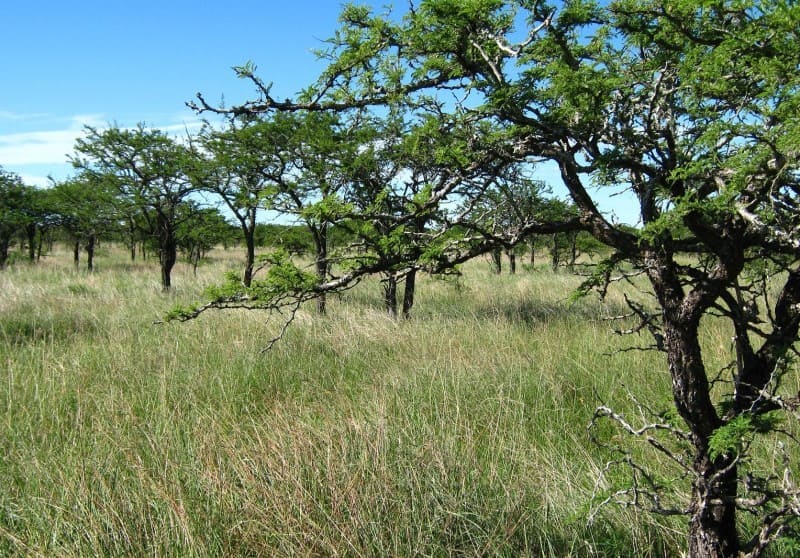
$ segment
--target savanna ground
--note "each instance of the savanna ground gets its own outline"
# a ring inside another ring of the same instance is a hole
[[[153,325],[174,303],[196,301],[204,287],[240,265],[239,252],[216,250],[195,277],[186,265],[177,266],[172,294],[161,294],[156,262],[126,262],[124,251],[106,245],[99,254],[95,274],[72,270],[66,249],[33,266],[18,264],[0,273],[0,555],[30,556],[675,556],[684,546],[685,520],[653,516],[631,507],[595,507],[627,475],[619,468],[598,482],[606,463],[618,455],[592,442],[587,427],[598,404],[605,403],[638,424],[646,422],[632,396],[657,410],[670,409],[669,381],[663,357],[654,351],[619,351],[634,344],[648,345],[652,339],[616,336],[605,317],[623,312],[621,292],[612,292],[603,304],[594,295],[572,303],[566,299],[581,279],[545,266],[495,277],[484,259],[467,264],[460,280],[422,279],[412,321],[393,321],[382,312],[379,283],[366,283],[331,300],[327,318],[303,310],[281,341],[265,354],[260,351],[281,326],[281,318],[246,311],[208,314],[186,324]],[[604,442],[625,444],[679,494],[684,486],[655,454],[604,422],[595,432]],[[709,321],[704,332],[706,353],[719,369],[732,358],[731,334]]]

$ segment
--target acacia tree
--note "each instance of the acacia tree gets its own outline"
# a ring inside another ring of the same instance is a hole
[[[30,197],[31,188],[25,185],[20,177],[13,173],[6,171],[0,167],[0,269],[5,268],[9,255],[9,248],[14,237],[25,231],[30,222]]]
[[[213,207],[207,208],[198,207],[196,203],[189,200],[182,205],[182,211],[187,213],[191,216],[181,221],[176,232],[179,248],[191,264],[195,275],[200,262],[213,247],[230,239],[236,232],[236,228],[228,222],[219,210]]]
[[[453,242],[454,236],[443,234],[451,228],[450,217],[436,203],[430,204],[430,192],[447,192],[452,199],[475,197],[469,191],[489,189],[497,181],[499,170],[494,166],[465,168],[453,155],[461,148],[476,149],[466,145],[466,139],[473,132],[467,124],[460,129],[450,126],[428,113],[417,115],[412,119],[394,114],[381,118],[371,117],[371,132],[365,133],[366,126],[361,124],[360,147],[355,153],[355,158],[344,165],[349,178],[344,200],[354,205],[355,212],[343,223],[359,240],[358,250],[362,252],[361,263],[366,257],[375,259],[371,264],[382,268],[385,307],[390,315],[397,316],[398,285],[403,283],[402,316],[409,319],[414,303],[417,272],[426,265],[420,261],[425,253],[435,246],[441,246],[447,236]]]
[[[513,230],[531,219],[531,215],[549,221],[565,220],[568,216],[574,216],[575,212],[562,211],[555,219],[554,207],[570,207],[561,200],[546,197],[551,193],[545,182],[531,179],[520,173],[520,169],[516,168],[506,176],[500,177],[492,189],[486,192],[477,203],[473,203],[464,225],[482,230],[487,237],[504,237],[507,230]],[[503,250],[509,258],[509,273],[516,273],[516,244],[496,247],[491,253],[495,273],[501,273],[502,265],[501,260]],[[532,253],[534,234],[527,238],[518,238],[517,243],[528,242]],[[554,233],[555,236],[574,233]],[[533,262],[533,252],[530,260]]]
[[[361,143],[357,140],[359,125],[358,119],[349,119],[330,112],[316,112],[299,114],[275,114],[272,124],[284,140],[277,147],[282,150],[280,155],[281,165],[273,178],[278,182],[268,197],[268,207],[303,224],[310,232],[314,248],[314,269],[319,282],[324,283],[331,273],[330,240],[329,235],[331,227],[342,220],[349,209],[341,194],[349,178],[343,167],[351,159]],[[326,311],[326,292],[320,291],[316,297],[317,312],[323,315]]]
[[[800,7],[793,3],[717,0],[701,3],[683,0],[613,1],[604,6],[578,0],[549,5],[544,2],[485,0],[422,0],[400,21],[372,15],[367,8],[347,7],[328,56],[331,64],[317,85],[296,101],[276,101],[258,77],[244,69],[259,91],[258,99],[230,109],[239,112],[339,110],[349,107],[390,104],[405,96],[436,103],[438,92],[459,90],[462,99],[443,117],[451,121],[480,118],[502,124],[506,141],[494,144],[496,158],[554,162],[578,212],[578,226],[616,251],[600,268],[593,284],[601,287],[616,263],[627,262],[643,270],[658,306],[653,313],[632,303],[632,310],[655,334],[655,345],[664,350],[679,425],[658,422],[637,429],[607,408],[598,409],[599,415],[615,418],[632,433],[647,435],[689,477],[689,499],[681,505],[665,508],[658,486],[635,486],[626,493],[660,513],[680,513],[688,515],[687,545],[690,556],[759,556],[770,542],[790,529],[800,510],[791,462],[780,475],[762,477],[748,466],[744,440],[769,423],[773,413],[793,407],[775,390],[790,368],[786,358],[797,340],[800,323],[800,260],[798,160],[800,89]],[[701,319],[714,311],[726,319],[736,335],[737,364],[729,386],[715,390],[715,375],[708,370],[699,336]],[[608,220],[600,211],[590,186],[625,187],[638,199],[642,229],[640,234]],[[298,276],[292,294],[338,288],[359,275],[360,269],[324,285]],[[482,241],[461,252],[437,254],[443,265],[498,245]],[[684,445],[685,455],[668,450],[653,434],[664,429]],[[773,288],[757,290],[747,277],[760,264]],[[758,518],[754,531],[741,531],[736,514],[742,509]],[[540,223],[527,231],[569,227],[569,223]],[[766,310],[757,318],[751,310],[757,297]],[[199,97],[199,109],[218,110]]]
[[[95,246],[98,240],[115,229],[118,224],[117,204],[115,204],[116,190],[112,184],[95,175],[85,173],[64,181],[56,183],[48,190],[50,203],[58,225],[67,232],[74,241],[73,258],[76,269],[78,268],[81,243],[85,247],[87,255],[87,271],[93,271]]]
[[[149,130],[140,124],[136,129],[122,129],[115,126],[102,131],[87,126],[87,136],[76,143],[77,157],[72,161],[76,167],[103,180],[108,180],[115,184],[121,197],[130,203],[140,218],[136,221],[131,221],[147,235],[156,238],[158,244],[162,287],[165,291],[171,288],[171,271],[177,260],[177,228],[181,222],[189,217],[190,213],[181,211],[181,205],[195,188],[188,176],[191,160],[188,150],[163,132],[158,130]]]
[[[231,118],[226,129],[218,130],[208,127],[199,135],[198,141],[201,152],[202,163],[195,173],[202,188],[219,196],[234,216],[243,234],[246,251],[246,259],[242,282],[247,288],[251,284],[255,259],[255,237],[258,215],[269,203],[269,199],[285,181],[288,168],[291,162],[286,150],[287,142],[293,131],[288,122],[258,118]]]

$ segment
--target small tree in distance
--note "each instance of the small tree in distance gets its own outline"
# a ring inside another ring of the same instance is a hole
[[[256,230],[259,214],[269,206],[271,197],[275,195],[286,176],[291,160],[286,151],[293,130],[281,122],[260,118],[231,118],[226,128],[219,131],[207,126],[199,135],[196,147],[199,164],[192,173],[200,188],[216,194],[232,213],[242,232],[245,244],[246,256],[242,281],[245,287],[250,287],[255,262]]]
[[[25,185],[20,177],[15,174],[6,171],[0,167],[0,269],[5,269],[9,256],[9,248],[14,237],[25,231],[25,229],[30,222],[29,212],[30,208],[30,192],[31,188]]]
[[[140,124],[137,128],[128,130],[114,127],[102,131],[89,127],[85,138],[78,140],[76,147],[77,157],[73,159],[74,166],[101,181],[110,181],[117,187],[119,196],[127,202],[138,217],[130,221],[146,235],[156,239],[159,251],[162,290],[167,291],[171,286],[171,271],[177,260],[177,227],[190,215],[181,211],[181,206],[195,188],[187,174],[192,163],[190,155],[187,149],[159,130],[149,130]]]
[[[116,229],[118,225],[117,205],[115,203],[116,189],[112,183],[95,175],[85,173],[67,180],[55,183],[48,191],[50,204],[57,218],[58,225],[67,232],[74,242],[73,259],[77,270],[79,263],[80,245],[84,246],[87,253],[87,271],[94,271],[94,255],[96,243],[102,236],[107,235]]]

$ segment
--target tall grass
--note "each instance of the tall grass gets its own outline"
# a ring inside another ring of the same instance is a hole
[[[565,299],[579,280],[544,269],[497,277],[481,261],[469,265],[458,282],[426,279],[420,283],[414,320],[395,322],[383,314],[377,282],[333,298],[326,318],[303,311],[280,343],[266,354],[259,351],[282,325],[262,314],[242,311],[213,314],[183,325],[152,325],[176,301],[191,301],[224,270],[237,267],[238,255],[221,252],[195,276],[186,268],[177,269],[173,294],[160,294],[156,265],[126,263],[123,253],[109,252],[92,275],[71,270],[66,252],[36,266],[13,267],[0,274],[0,381],[0,555],[31,556],[673,556],[683,548],[683,520],[658,519],[631,508],[607,507],[590,526],[587,522],[600,475],[610,451],[591,443],[586,427],[599,400],[633,413],[629,391],[656,407],[670,407],[669,382],[661,356],[648,352],[620,352],[631,340],[614,336],[603,317],[620,312],[619,295],[570,303]],[[709,329],[710,342],[726,360],[726,331]]]

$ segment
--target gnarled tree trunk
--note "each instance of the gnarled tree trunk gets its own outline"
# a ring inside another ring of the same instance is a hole
[[[677,410],[690,429],[694,454],[691,466],[694,474],[689,512],[689,529],[688,538],[689,556],[696,558],[724,558],[737,556],[739,549],[739,539],[736,527],[737,470],[730,458],[723,456],[712,459],[709,450],[709,440],[716,429],[723,425],[711,398],[711,388],[703,361],[699,335],[699,324],[709,302],[715,298],[711,292],[684,294],[674,263],[669,255],[660,254],[649,258],[647,272],[661,307],[664,324],[663,344],[671,376],[673,397]]]

